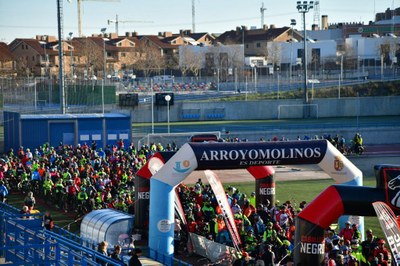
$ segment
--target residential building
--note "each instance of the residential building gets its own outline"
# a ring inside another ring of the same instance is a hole
[[[7,44],[3,42],[0,42],[0,77],[16,76],[16,63],[14,57],[9,48]]]

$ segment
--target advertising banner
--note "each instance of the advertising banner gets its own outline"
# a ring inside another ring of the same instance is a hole
[[[226,225],[231,236],[233,244],[238,251],[240,250],[239,246],[241,242],[240,238],[232,212],[232,210],[228,202],[226,194],[222,185],[217,175],[211,171],[207,170],[205,173],[207,179],[214,193],[218,203],[223,213],[225,220]]]
[[[207,258],[213,263],[223,260],[229,261],[232,263],[238,258],[235,248],[218,243],[208,239],[202,236],[190,233],[190,238],[193,244],[194,249],[194,253],[195,253],[203,257]]]
[[[190,143],[197,159],[198,169],[225,169],[244,168],[252,166],[271,165],[286,165],[309,164],[319,164],[325,155],[327,147],[327,141],[315,141],[278,142],[256,142],[240,143],[213,143],[206,146],[198,143]]]
[[[388,244],[393,255],[393,262],[395,265],[399,265],[400,257],[400,232],[396,217],[393,212],[388,205],[383,202],[373,202],[373,206],[375,210],[382,229],[386,237]]]

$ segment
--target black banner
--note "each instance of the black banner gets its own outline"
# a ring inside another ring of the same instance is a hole
[[[251,166],[272,165],[305,164],[317,164],[322,160],[326,153],[327,147],[327,140],[316,140],[314,141],[260,142],[236,143],[190,143],[196,157],[198,164],[198,170],[211,169],[225,169],[246,168]]]

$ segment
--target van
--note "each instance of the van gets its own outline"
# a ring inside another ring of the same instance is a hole
[[[217,136],[214,134],[197,134],[199,135],[194,135],[190,137],[189,141],[192,142],[218,142],[219,140],[218,136]]]

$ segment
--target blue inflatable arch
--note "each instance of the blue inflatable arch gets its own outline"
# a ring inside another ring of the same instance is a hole
[[[329,142],[325,140],[316,140],[312,141],[263,142],[223,143],[185,143],[174,156],[164,164],[159,158],[151,158],[149,162],[149,168],[153,175],[150,181],[150,206],[149,229],[149,241],[150,257],[156,259],[158,253],[172,257],[174,250],[173,240],[174,232],[174,188],[183,181],[193,170],[240,169],[247,168],[251,166],[270,165],[287,165],[316,164],[337,182],[349,185],[362,186],[362,172],[344,156]],[[361,232],[363,225],[363,217],[358,217]],[[343,216],[342,223],[349,218]]]

